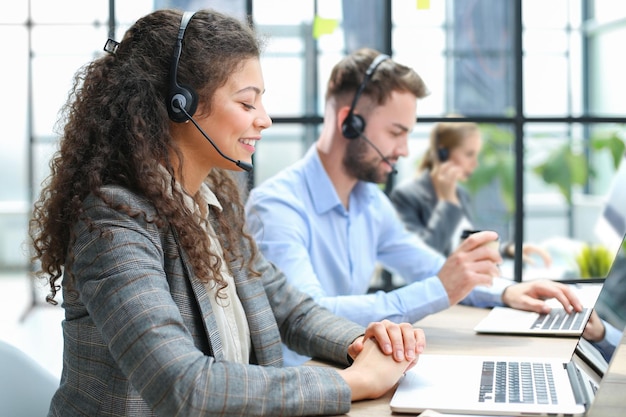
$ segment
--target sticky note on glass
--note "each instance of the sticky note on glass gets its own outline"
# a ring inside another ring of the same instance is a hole
[[[430,7],[430,0],[417,0],[417,9],[429,9]]]
[[[332,34],[338,25],[337,19],[333,19],[323,18],[316,15],[314,18],[313,27],[313,38],[318,39],[321,35]]]

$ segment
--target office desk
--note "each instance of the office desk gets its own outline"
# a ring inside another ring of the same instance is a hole
[[[472,328],[487,314],[488,310],[462,306],[455,306],[447,310],[428,317],[415,324],[425,331],[427,344],[426,353],[447,354],[499,355],[520,355],[553,357],[569,359],[577,343],[577,338],[566,338],[484,335],[477,335]],[[626,339],[623,339],[615,354],[616,355],[608,375],[604,378],[597,398],[588,413],[588,417],[612,417],[626,415]],[[389,403],[393,394],[393,389],[380,399],[355,402],[347,415],[353,417],[367,417],[401,415],[391,413]]]

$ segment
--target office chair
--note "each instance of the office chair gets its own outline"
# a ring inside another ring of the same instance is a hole
[[[42,417],[47,415],[51,399],[59,384],[59,380],[32,358],[18,348],[0,339],[0,369],[3,375],[0,379],[0,416],[23,417]]]

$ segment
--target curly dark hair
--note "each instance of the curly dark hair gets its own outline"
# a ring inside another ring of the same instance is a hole
[[[90,193],[98,196],[113,208],[134,216],[147,215],[135,212],[131,207],[114,207],[99,190],[105,185],[119,185],[145,197],[153,203],[158,214],[157,219],[146,219],[162,227],[165,223],[175,229],[198,277],[204,282],[215,281],[220,290],[227,286],[219,272],[221,263],[215,251],[211,249],[207,234],[197,222],[190,222],[181,193],[175,183],[171,152],[182,162],[183,156],[172,138],[166,104],[170,83],[169,71],[182,13],[175,10],[158,10],[138,20],[126,33],[114,54],[108,54],[96,59],[79,70],[59,120],[62,130],[59,148],[50,163],[51,173],[35,205],[30,225],[30,235],[35,250],[33,260],[41,263],[38,273],[46,279],[51,289],[46,301],[56,305],[55,297],[61,286],[57,282],[72,259],[72,227],[79,219],[90,223],[83,212],[83,202]],[[197,11],[186,29],[178,71],[178,82],[195,89],[206,111],[210,112],[211,97],[245,59],[260,57],[260,41],[251,27],[235,19],[211,10]],[[224,211],[212,213],[227,263],[239,260],[253,275],[252,262],[257,252],[253,240],[243,230],[244,221],[242,200],[237,182],[228,171],[213,169],[205,181],[219,198]],[[172,183],[165,187],[159,161],[172,176]],[[244,255],[241,240],[242,236],[248,241],[251,253]],[[65,277],[63,285],[71,291],[73,277]]]

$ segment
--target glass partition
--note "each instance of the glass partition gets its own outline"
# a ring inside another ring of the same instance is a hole
[[[11,64],[2,67],[8,97],[0,106],[11,122],[4,127],[4,151],[0,159],[0,225],[5,232],[0,237],[0,268],[26,268],[28,263],[23,244],[30,205],[48,171],[48,158],[56,148],[58,111],[66,99],[75,70],[101,52],[110,31],[118,41],[131,23],[151,10],[162,7],[186,8],[215,7],[243,18],[246,13],[267,42],[262,61],[267,91],[263,99],[274,122],[257,148],[252,187],[301,157],[316,139],[323,112],[326,83],[332,66],[355,45],[374,46],[417,70],[429,87],[430,95],[417,103],[417,123],[410,137],[410,155],[399,162],[393,184],[412,177],[427,145],[430,128],[451,113],[460,114],[479,123],[486,139],[479,173],[466,186],[471,189],[479,226],[498,230],[504,240],[522,236],[525,241],[542,242],[556,236],[572,240],[589,240],[593,235],[591,216],[596,216],[614,175],[616,150],[624,141],[626,114],[625,88],[619,53],[626,31],[626,6],[618,0],[553,0],[548,14],[542,0],[432,0],[427,8],[419,8],[417,3],[403,0],[363,1],[345,0],[255,0],[243,1],[141,0],[130,2],[99,0],[87,3],[76,0],[32,0],[13,4],[0,14],[0,35],[12,41],[3,43],[3,56],[11,56]],[[522,173],[523,189],[517,190],[517,173]]]

